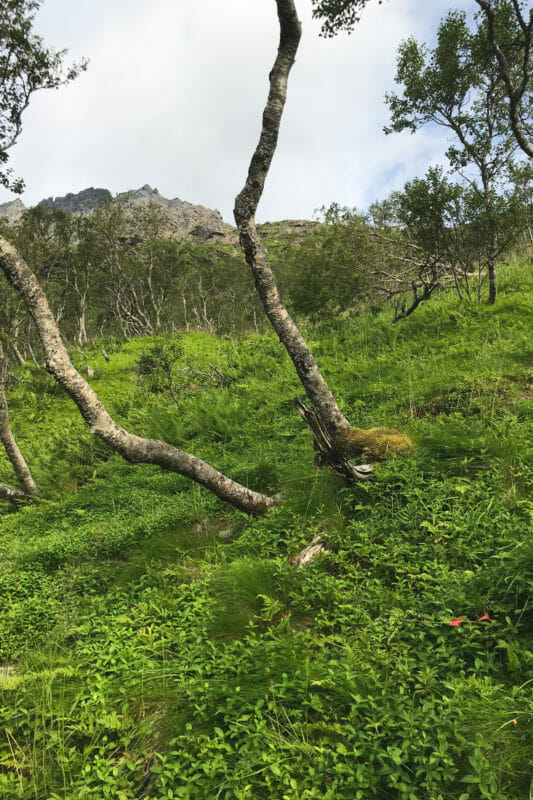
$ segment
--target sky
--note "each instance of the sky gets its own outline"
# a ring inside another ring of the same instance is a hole
[[[89,58],[89,68],[72,85],[35,94],[25,115],[22,135],[10,153],[10,164],[27,184],[22,200],[28,207],[47,197],[64,195],[90,186],[108,188],[113,194],[149,184],[163,195],[218,209],[226,221],[233,223],[233,201],[242,187],[260,131],[262,111],[268,88],[268,74],[277,50],[278,33],[275,0],[63,0],[45,0],[36,19],[36,30],[50,46],[69,49],[67,61]],[[313,218],[319,208],[335,203],[362,210],[425,171],[430,164],[442,163],[447,140],[444,131],[426,127],[416,134],[383,134],[389,116],[383,95],[393,90],[397,47],[409,35],[423,42],[433,41],[439,21],[452,8],[472,9],[472,0],[384,0],[383,4],[370,3],[354,33],[327,40],[319,37],[319,24],[311,19],[310,0],[296,0],[303,27],[303,37],[289,83],[288,97],[277,149],[257,215],[258,221]],[[16,197],[0,188],[0,204]]]

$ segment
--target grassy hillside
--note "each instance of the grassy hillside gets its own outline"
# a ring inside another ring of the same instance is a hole
[[[108,364],[94,351],[92,384],[118,420],[132,430],[179,445],[253,488],[283,495],[284,504],[264,518],[248,518],[182,478],[147,466],[130,466],[89,436],[70,401],[44,374],[28,367],[10,393],[13,427],[45,498],[32,508],[0,508],[0,797],[42,800],[163,799],[382,800],[528,800],[533,790],[533,542],[531,531],[533,354],[531,331],[533,285],[518,265],[503,275],[496,306],[460,305],[454,297],[435,299],[403,323],[391,325],[390,312],[369,311],[305,331],[343,411],[359,426],[399,426],[416,440],[415,454],[380,466],[371,482],[348,489],[315,468],[310,437],[290,402],[300,391],[289,362],[273,336],[252,335],[238,341],[188,333],[183,339],[186,360],[200,369],[212,363],[225,375],[226,387],[185,391],[179,409],[163,394],[148,394],[136,379],[134,365],[151,342],[138,339],[115,349]],[[300,571],[288,561],[318,533],[329,549]],[[12,484],[9,465],[0,458],[0,480]]]

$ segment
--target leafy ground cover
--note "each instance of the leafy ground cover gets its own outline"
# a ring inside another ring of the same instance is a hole
[[[500,298],[494,307],[460,304],[453,297],[441,297],[396,326],[387,310],[370,309],[305,331],[342,407],[356,424],[402,427],[418,443],[414,455],[380,465],[372,482],[347,489],[314,467],[310,439],[290,401],[299,391],[290,364],[273,336],[251,335],[237,341],[190,333],[181,338],[185,358],[199,370],[211,363],[225,376],[224,386],[183,387],[178,408],[164,393],[148,394],[134,367],[151,340],[107,345],[109,364],[94,350],[92,384],[119,420],[133,430],[167,440],[207,459],[231,476],[260,490],[283,494],[284,504],[264,518],[253,519],[230,509],[188,481],[146,466],[131,467],[89,436],[67,397],[35,368],[23,370],[10,393],[14,430],[44,495],[39,505],[18,509],[3,505],[0,520],[0,797],[45,800],[100,798],[276,799],[527,800],[533,790],[533,540],[531,536],[532,367],[531,328],[533,288],[522,265],[503,274]],[[328,551],[299,571],[289,560],[318,533]],[[11,481],[8,463],[0,460],[0,480]]]

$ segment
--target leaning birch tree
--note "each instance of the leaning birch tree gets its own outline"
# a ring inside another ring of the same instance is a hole
[[[291,358],[310,405],[295,401],[298,411],[313,433],[318,465],[330,467],[349,483],[368,478],[374,462],[395,453],[401,454],[412,447],[409,439],[397,431],[384,428],[360,429],[352,426],[339,407],[298,327],[291,318],[280,297],[265,249],[260,241],[255,224],[255,214],[277,145],[280,124],[286,99],[288,80],[301,37],[301,27],[294,0],[275,0],[280,28],[280,39],[275,61],[269,76],[269,89],[259,142],[251,160],[246,182],[235,203],[235,215],[242,248],[253,275],[256,287],[271,325]],[[222,474],[205,462],[166,443],[131,434],[113,420],[93,390],[72,365],[46,297],[35,276],[14,248],[0,237],[0,267],[8,281],[25,303],[37,331],[45,356],[45,369],[60,383],[76,404],[91,433],[99,437],[130,462],[154,464],[192,479],[235,507],[250,513],[265,513],[276,504],[276,500],[241,485]],[[351,0],[351,6],[362,9],[368,0]],[[368,462],[358,466],[354,461]]]
[[[10,500],[24,500],[32,498],[37,493],[37,487],[27,464],[16,442],[11,426],[6,394],[6,387],[8,376],[8,360],[5,354],[2,342],[0,339],[0,439],[20,485],[20,489],[13,489],[0,483],[0,498]]]

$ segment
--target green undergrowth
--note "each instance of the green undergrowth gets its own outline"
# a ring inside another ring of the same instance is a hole
[[[516,266],[503,274],[501,296],[494,307],[463,304],[450,296],[432,301],[406,321],[392,325],[389,311],[370,310],[304,331],[343,410],[356,425],[400,427],[417,443],[414,455],[380,464],[370,482],[346,489],[330,473],[316,473],[312,443],[291,402],[300,391],[290,363],[273,336],[251,335],[236,341],[192,333],[181,336],[184,362],[202,373],[214,366],[224,375],[223,386],[183,386],[176,406],[164,392],[148,394],[134,367],[153,342],[106,343],[109,364],[98,352],[72,355],[79,368],[90,362],[96,374],[89,380],[118,422],[137,433],[166,440],[205,459],[240,482],[284,499],[267,517],[251,519],[183,478],[148,466],[130,466],[88,434],[68,397],[43,373],[28,365],[8,389],[13,428],[42,491],[38,505],[0,508],[0,798],[31,800],[133,799],[338,800],[529,800],[533,787],[533,540],[531,533],[533,355],[531,329],[533,294],[525,269]],[[318,534],[327,549],[301,570],[290,560]],[[0,481],[14,484],[6,459],[0,461]]]

